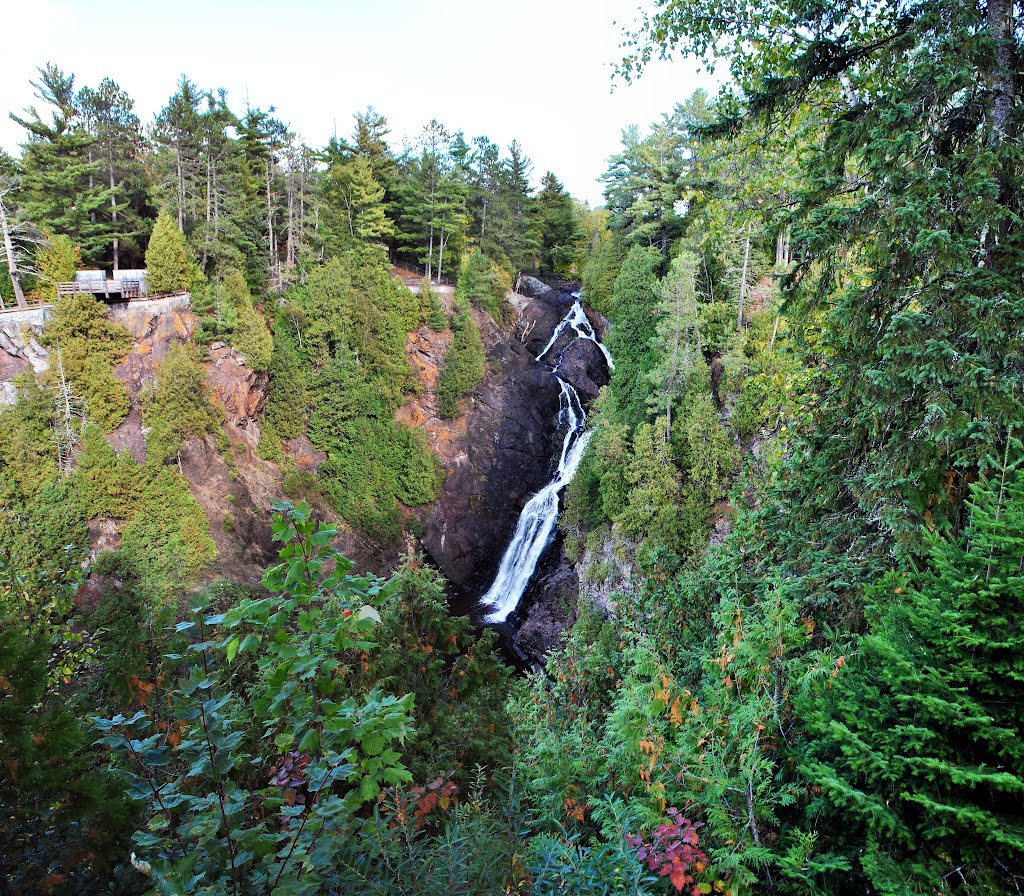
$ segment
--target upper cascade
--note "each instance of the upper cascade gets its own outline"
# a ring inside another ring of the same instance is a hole
[[[549,352],[563,332],[568,327],[572,327],[578,338],[586,339],[597,345],[604,357],[610,371],[614,371],[615,367],[610,352],[598,339],[594,330],[582,306],[580,293],[572,293],[576,300],[571,307],[570,310],[554,330],[548,342],[536,357],[536,361],[542,361],[545,355]],[[558,364],[554,366],[557,373]]]

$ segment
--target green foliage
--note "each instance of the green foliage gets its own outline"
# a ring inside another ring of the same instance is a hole
[[[59,361],[51,364],[47,376],[51,384],[59,379],[61,365],[74,394],[84,400],[86,419],[109,432],[116,428],[127,415],[130,404],[127,388],[113,376],[113,368],[132,346],[125,328],[108,317],[105,305],[84,292],[60,297],[54,304],[43,332],[42,341]]]
[[[230,339],[231,345],[244,356],[249,367],[257,371],[267,370],[271,360],[273,345],[273,338],[261,316],[255,310],[252,298],[242,272],[236,269],[228,272],[223,281],[227,295],[235,311],[236,319]]]
[[[103,892],[133,819],[117,777],[99,766],[98,757],[89,748],[88,736],[62,698],[49,687],[50,642],[22,619],[15,618],[6,600],[12,589],[11,570],[0,563],[0,593],[6,599],[0,609],[0,831],[0,872],[4,885],[22,893],[86,894]]]
[[[171,216],[165,211],[161,211],[154,225],[146,252],[147,290],[151,293],[173,293],[188,287],[193,277],[194,261],[186,244],[184,236]]]
[[[629,421],[645,420],[649,391],[648,373],[653,365],[652,341],[656,336],[658,319],[655,312],[658,296],[657,271],[662,260],[655,249],[634,247],[629,251],[615,280],[610,311],[612,327],[606,341],[616,363],[611,386],[622,414]]]
[[[461,770],[460,775],[478,765],[491,769],[503,769],[509,760],[507,737],[508,720],[504,706],[512,674],[498,653],[494,632],[486,631],[478,637],[468,618],[449,616],[442,576],[424,564],[423,558],[409,555],[389,583],[376,636],[377,645],[368,655],[360,680],[393,693],[415,692],[417,703],[413,716],[416,732],[403,757],[415,780],[426,781],[449,770]]]
[[[195,342],[204,345],[216,340],[226,340],[234,329],[238,321],[238,316],[235,304],[231,301],[226,288],[222,281],[218,280],[211,283],[193,284],[191,296],[191,308],[200,318],[198,327],[194,335]]]
[[[508,273],[486,257],[483,253],[478,251],[464,257],[461,264],[455,294],[455,304],[462,309],[468,309],[471,305],[487,311],[494,320],[501,320],[506,313],[506,306],[505,298],[512,286]]]
[[[736,310],[729,302],[706,302],[699,307],[699,315],[702,345],[710,354],[720,354],[728,344],[730,337],[736,332]]]
[[[529,883],[523,859],[523,841],[528,832],[529,814],[514,781],[488,787],[480,774],[475,774],[472,788],[466,792],[454,782],[440,775],[427,785],[387,792],[350,841],[343,868],[339,868],[339,886],[342,891],[440,896],[452,893],[499,894],[522,891]]]
[[[395,423],[393,417],[394,405],[375,383],[365,381],[360,367],[335,361],[323,368],[313,383],[314,401],[310,410],[309,437],[314,446],[329,455],[318,471],[321,487],[340,515],[359,528],[389,538],[396,538],[402,528],[397,500],[411,507],[436,498],[441,482],[440,468],[421,433]]]
[[[303,433],[305,417],[306,398],[305,393],[308,376],[307,363],[300,349],[302,331],[297,328],[289,311],[296,314],[301,311],[296,306],[286,305],[277,315],[274,326],[273,347],[269,368],[270,386],[264,418],[280,439],[298,438]]]
[[[1024,546],[1024,474],[1019,464],[995,470],[972,487],[967,526],[960,536],[929,536],[930,558],[923,570],[883,577],[866,595],[871,627],[845,665],[835,661],[833,675],[801,697],[809,737],[803,774],[821,789],[808,811],[824,810],[829,818],[831,841],[859,854],[858,878],[880,893],[924,893],[945,885],[957,892],[1005,892],[1024,862],[1021,807],[1024,760],[1019,706],[1022,684],[1017,662],[1024,638],[1020,624],[1024,591],[1020,562]]]
[[[154,464],[163,464],[178,454],[184,440],[220,431],[221,415],[211,401],[206,388],[205,373],[192,346],[175,342],[169,346],[166,356],[157,364],[155,384],[143,398],[144,423],[149,429],[146,439],[148,461]]]
[[[38,247],[35,256],[35,274],[45,285],[45,297],[48,302],[55,296],[55,283],[72,281],[81,264],[79,252],[77,248],[68,236],[45,233],[45,242]]]
[[[438,332],[447,328],[448,321],[444,306],[439,294],[432,288],[429,280],[425,278],[420,283],[420,303],[424,313],[424,319],[431,329]]]
[[[52,419],[52,398],[34,376],[23,375],[14,380],[17,391],[16,403],[0,409],[0,489],[4,506],[13,506],[14,495],[21,495],[30,500],[56,472],[55,444],[50,427]]]
[[[455,312],[452,318],[453,336],[445,355],[438,381],[437,390],[439,411],[442,417],[454,417],[459,413],[461,399],[479,384],[485,374],[485,353],[479,330],[471,312],[464,309]]]
[[[541,190],[536,199],[536,211],[537,223],[542,235],[541,240],[539,273],[543,276],[553,276],[567,280],[579,279],[583,253],[582,248],[585,238],[580,211],[555,175],[549,170],[541,180]]]
[[[167,600],[195,581],[202,569],[216,555],[215,546],[209,532],[209,521],[190,492],[184,478],[174,469],[164,466],[141,489],[136,511],[126,523],[122,531],[121,549],[136,568],[146,570],[148,585],[159,599]]]
[[[336,252],[366,245],[381,244],[394,235],[394,226],[386,213],[384,185],[376,178],[372,161],[363,155],[353,155],[345,159],[335,156],[324,177],[323,192],[328,212],[324,225],[327,235],[327,247]]]
[[[95,722],[104,744],[121,754],[134,798],[146,801],[150,823],[134,837],[140,857],[158,892],[222,893],[239,894],[265,891],[317,894],[332,878],[356,812],[379,795],[382,788],[409,780],[395,747],[409,732],[413,695],[395,698],[373,691],[364,697],[345,696],[342,685],[344,651],[367,650],[382,596],[380,581],[349,576],[351,565],[330,546],[336,532],[311,520],[306,506],[279,505],[273,528],[283,562],[267,570],[262,584],[277,597],[244,600],[225,614],[209,615],[197,606],[191,619],[177,627],[190,635],[170,701],[177,737],[168,739],[147,711]],[[226,684],[231,663],[256,650],[258,680],[244,710]]]
[[[606,315],[610,312],[612,305],[613,288],[624,254],[619,236],[610,229],[607,222],[607,213],[600,211],[590,213],[585,223],[588,231],[586,250],[582,270],[582,290],[585,301],[594,309]]]

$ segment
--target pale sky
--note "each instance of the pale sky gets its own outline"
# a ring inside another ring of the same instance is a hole
[[[263,109],[274,104],[278,116],[315,148],[324,145],[334,130],[343,136],[351,132],[353,112],[372,105],[389,119],[392,146],[414,137],[431,117],[468,136],[486,135],[504,149],[517,138],[534,164],[534,181],[551,168],[572,194],[595,205],[603,203],[598,177],[620,145],[621,129],[633,122],[645,128],[701,86],[714,92],[715,84],[688,59],[653,65],[637,84],[612,87],[610,64],[620,58],[621,24],[637,20],[638,0],[515,0],[499,3],[482,0],[209,0],[1,0],[5,36],[0,58],[0,145],[14,153],[24,131],[6,116],[36,102],[28,80],[37,78],[36,68],[49,61],[76,75],[76,87],[96,85],[104,75],[112,78],[135,99],[137,113],[147,125],[175,90],[176,81],[184,72],[202,89],[226,88],[232,110],[242,112],[246,101]]]

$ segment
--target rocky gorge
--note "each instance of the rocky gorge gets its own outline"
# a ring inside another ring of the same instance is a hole
[[[446,475],[439,497],[433,503],[410,512],[410,530],[418,533],[417,545],[448,579],[451,611],[483,620],[479,599],[490,586],[525,503],[551,481],[565,433],[559,425],[561,380],[571,385],[585,408],[609,378],[608,363],[599,344],[577,337],[563,322],[577,297],[524,277],[518,292],[509,295],[511,314],[499,324],[484,312],[474,311],[486,352],[486,374],[465,402],[461,416],[446,420],[438,412],[436,386],[451,333],[421,326],[409,335],[405,352],[418,386],[397,413],[397,421],[423,430]],[[274,556],[268,525],[274,501],[285,498],[283,467],[258,457],[259,417],[268,399],[268,375],[251,369],[233,347],[216,340],[203,348],[203,363],[209,395],[222,414],[224,438],[191,438],[179,452],[178,467],[208,519],[218,556],[205,572],[204,581],[227,578],[255,583]],[[140,397],[172,343],[192,341],[198,322],[186,296],[111,306],[108,314],[127,328],[132,347],[114,373],[127,386],[132,406],[127,418],[106,438],[113,448],[143,463],[146,447]],[[579,582],[555,532],[513,618],[502,627],[518,653],[534,660],[544,655],[574,618]],[[51,361],[41,340],[45,310],[5,314],[0,322],[0,401],[13,402],[17,374],[44,371]],[[339,548],[362,569],[384,575],[393,569],[403,546],[380,544],[341,522],[314,495],[315,513],[339,523]],[[291,469],[313,472],[324,459],[301,437],[285,445]],[[90,526],[95,552],[118,547],[118,521],[102,519]],[[588,311],[589,324],[598,337],[607,323]]]

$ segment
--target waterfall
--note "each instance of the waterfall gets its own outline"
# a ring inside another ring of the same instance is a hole
[[[579,294],[573,293],[577,298],[569,312],[556,327],[549,341],[537,356],[536,360],[540,361],[554,345],[564,330],[571,325],[578,337],[591,341],[599,348],[603,355],[610,371],[615,371],[614,363],[609,351],[597,338],[592,326],[587,318],[579,299]]]
[[[580,463],[592,433],[586,430],[586,415],[578,394],[571,384],[558,377],[556,363],[554,373],[561,386],[558,425],[566,430],[553,480],[529,499],[521,512],[513,537],[505,551],[493,583],[480,601],[491,610],[484,619],[490,623],[503,623],[517,607],[543,553],[553,534],[558,515],[560,492],[572,479]],[[583,310],[578,294],[572,307],[555,329],[551,338],[535,359],[541,361],[567,327],[572,327],[578,338],[589,339],[600,348],[611,371],[615,368],[607,350],[599,341]]]

